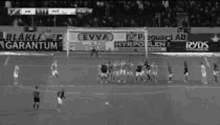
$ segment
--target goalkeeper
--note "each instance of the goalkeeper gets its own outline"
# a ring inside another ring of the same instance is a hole
[[[91,58],[92,58],[94,54],[95,54],[97,58],[99,57],[98,53],[98,49],[97,51],[96,47],[93,46],[91,50]]]

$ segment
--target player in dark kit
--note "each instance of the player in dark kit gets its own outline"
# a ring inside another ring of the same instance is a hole
[[[93,47],[91,50],[91,59],[95,53],[98,59],[99,56],[98,55],[98,49],[97,51],[96,47]]]
[[[214,70],[213,68],[213,74],[215,83],[219,82],[218,81],[218,67],[216,63],[214,63],[213,66]]]
[[[169,63],[168,64],[168,83],[171,84],[172,82],[172,78],[173,74],[172,73],[172,69]]]
[[[136,82],[143,82],[143,77],[144,73],[143,69],[143,65],[139,65],[141,64],[137,65],[136,70]]]
[[[151,73],[151,65],[146,61],[148,60],[145,60],[144,65],[147,71],[146,76],[147,74],[147,80],[152,80],[150,73]]]
[[[61,112],[60,107],[64,105],[63,101],[66,99],[65,94],[65,92],[63,88],[62,90],[57,92],[57,97],[58,105],[57,109],[60,113],[60,110]]]
[[[114,80],[113,75],[113,68],[114,70],[113,65],[109,60],[108,65],[108,77],[109,81],[113,81]]]
[[[189,74],[188,69],[188,65],[186,61],[184,61],[184,78],[185,76],[184,80],[185,84],[188,80],[188,76]]]
[[[33,91],[34,102],[33,107],[34,109],[38,109],[40,104],[40,92],[38,86],[36,86],[35,89],[34,93]]]
[[[105,82],[106,83],[107,83],[108,71],[108,66],[106,64],[102,64],[100,65],[99,66],[99,73],[100,71],[99,75],[100,74],[101,83]]]

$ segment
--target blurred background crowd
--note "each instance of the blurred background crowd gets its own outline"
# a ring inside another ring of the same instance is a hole
[[[174,0],[133,0],[118,0],[120,1],[112,0],[105,1],[103,0],[56,0],[30,1],[2,0],[1,3],[2,7],[1,8],[0,25],[17,26],[27,26],[31,25],[40,26],[68,26],[91,27],[145,27],[143,26],[152,27],[176,27],[180,26],[189,27],[211,27],[220,25],[220,14],[219,1],[205,1],[207,0],[202,1],[184,0],[186,1]],[[10,16],[6,13],[10,7],[16,8],[17,7],[57,7],[63,8],[68,7],[74,8],[75,7],[84,7],[93,9],[92,14],[83,15],[63,16]]]

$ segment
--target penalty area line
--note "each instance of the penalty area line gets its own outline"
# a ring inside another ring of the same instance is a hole
[[[8,56],[5,61],[4,64],[4,66],[7,66],[9,61],[10,57]]]

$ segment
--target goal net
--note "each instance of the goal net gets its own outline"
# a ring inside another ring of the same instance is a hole
[[[139,52],[143,53],[147,58],[148,52],[148,31],[144,28],[87,28],[73,27],[69,27],[65,36],[64,45],[67,52],[67,56],[69,56],[71,50],[72,51],[87,51],[93,49],[91,48],[95,48],[102,51],[112,51],[120,53],[128,54],[129,53],[130,54],[134,52]]]

